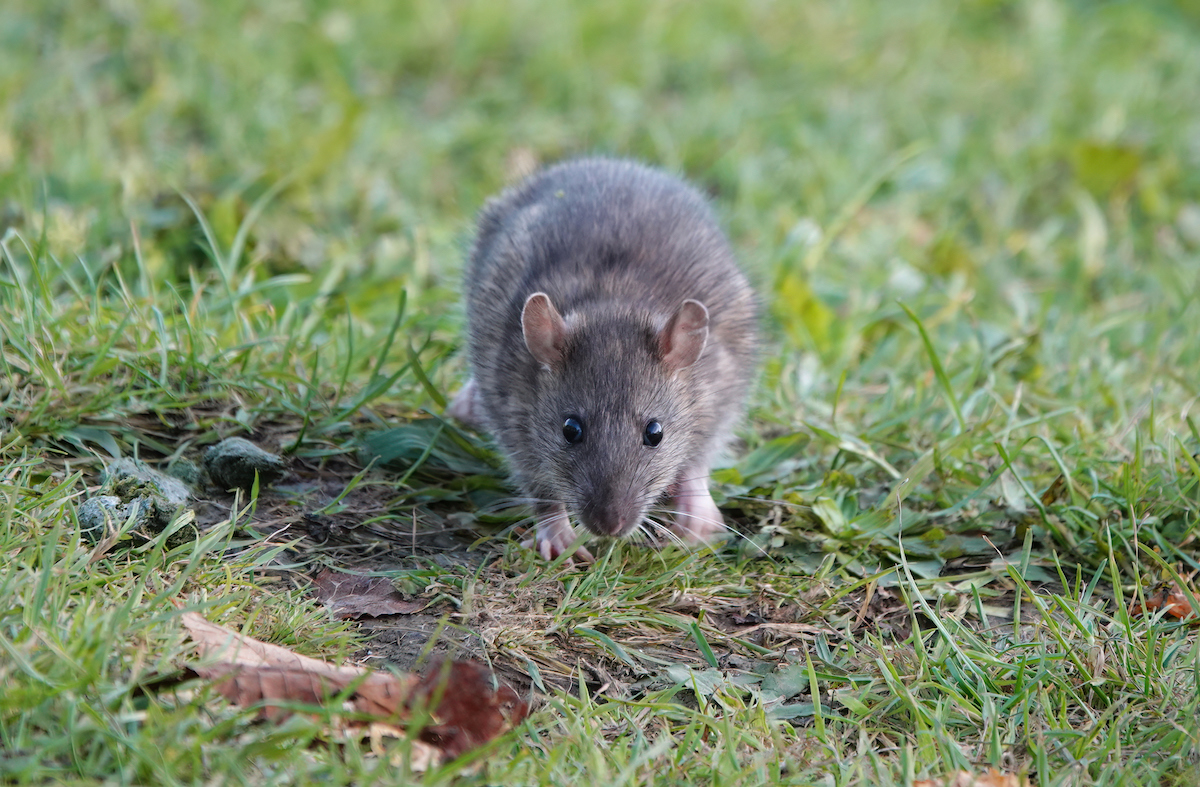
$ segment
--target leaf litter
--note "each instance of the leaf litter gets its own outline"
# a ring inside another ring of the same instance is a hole
[[[317,600],[326,605],[336,617],[343,619],[357,619],[365,617],[380,617],[385,615],[414,614],[425,608],[426,602],[405,600],[395,587],[391,580],[386,577],[342,573],[325,568],[312,580]]]
[[[418,760],[423,763],[449,761],[484,744],[521,722],[527,714],[527,705],[509,686],[492,687],[490,673],[476,662],[439,662],[422,675],[369,670],[361,667],[339,666],[243,635],[213,623],[194,612],[184,612],[182,619],[201,659],[188,667],[202,678],[213,681],[214,689],[233,705],[259,709],[259,719],[279,724],[302,707],[324,707],[340,699],[335,732],[343,736],[379,735],[384,727],[395,729],[401,738],[405,724],[421,719],[418,740],[421,744]]]
[[[936,610],[992,639],[1014,636],[1013,601],[1022,591],[1005,572],[1013,560],[1011,543],[999,557],[938,559],[925,540],[905,538],[904,549],[930,564],[915,587],[901,587],[895,572],[880,572],[858,530],[845,524],[857,509],[843,498],[854,490],[835,485],[826,496],[790,493],[787,502],[761,500],[766,487],[745,488],[742,470],[729,468],[727,488],[746,497],[726,498],[725,511],[749,540],[759,531],[777,533],[769,552],[740,549],[741,560],[754,559],[754,572],[729,571],[721,557],[716,562],[620,544],[609,558],[626,563],[669,560],[674,566],[650,575],[693,574],[685,592],[669,581],[657,588],[623,587],[627,576],[639,583],[648,567],[619,565],[587,572],[555,571],[514,551],[509,531],[523,522],[476,437],[423,424],[422,433],[432,441],[417,455],[415,436],[407,433],[387,476],[361,470],[352,459],[291,457],[287,484],[263,487],[243,525],[289,547],[290,559],[331,564],[311,581],[315,596],[335,617],[358,620],[368,646],[357,655],[408,670],[432,657],[446,664],[464,658],[484,659],[526,708],[559,691],[632,700],[662,692],[691,708],[722,697],[757,695],[769,717],[807,726],[816,714],[829,718],[862,711],[863,662],[887,656],[904,675],[917,669],[915,659],[883,640],[906,641],[916,627],[932,629],[932,621],[911,605],[911,590],[918,589]],[[262,666],[251,678],[241,671],[226,677],[234,696],[269,709],[320,703],[343,692],[368,704],[377,700],[377,677],[333,677]],[[427,762],[440,762],[464,740],[451,723],[421,728],[423,737],[447,746],[428,752]],[[404,734],[400,727],[376,720],[345,729],[373,740]],[[793,660],[809,652],[830,699],[812,703],[814,684]],[[196,503],[210,526],[236,508],[216,495]],[[1030,590],[1056,586],[1036,556],[1023,567]],[[1043,615],[1035,605],[1025,604],[1015,627],[1023,638]],[[778,459],[796,453],[805,441],[792,437],[769,446]],[[606,572],[616,585],[581,599],[578,584],[604,581]],[[865,580],[849,588],[826,576],[830,566]],[[770,476],[744,460],[740,464],[750,478]],[[469,442],[472,465],[462,453],[461,439]],[[287,441],[287,428],[280,424],[279,444]],[[427,462],[444,451],[446,461]]]

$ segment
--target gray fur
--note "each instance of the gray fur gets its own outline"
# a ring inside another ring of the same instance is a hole
[[[498,442],[524,495],[544,503],[563,502],[593,533],[623,536],[690,468],[705,473],[740,417],[756,354],[756,300],[704,198],[695,189],[660,171],[620,160],[581,159],[548,168],[490,201],[481,212],[476,239],[465,275],[469,359],[477,386],[474,415]],[[697,362],[675,373],[659,357],[657,334],[687,298],[699,301],[709,310],[708,339]],[[521,309],[531,293],[545,292],[568,326],[565,352],[559,368],[547,368],[533,358],[522,337]],[[566,416],[583,418],[586,438],[578,445],[568,445],[561,431]],[[643,429],[650,418],[661,422],[665,437],[656,449],[643,445]]]

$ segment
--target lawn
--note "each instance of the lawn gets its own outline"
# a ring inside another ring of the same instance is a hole
[[[1200,785],[1200,638],[1191,614],[1200,550],[1200,9],[1193,1],[1016,0],[605,2],[318,0],[6,0],[0,15],[0,712],[0,782],[16,784],[742,784],[897,785],[996,768],[1041,785]],[[714,493],[736,535],[719,548],[692,552],[623,542],[594,544],[595,566],[550,565],[517,545],[525,521],[488,439],[437,418],[464,379],[458,278],[482,201],[535,166],[591,152],[636,158],[681,174],[705,190],[763,301],[763,359],[736,446],[714,474]],[[328,708],[265,723],[183,669],[197,658],[182,620],[187,612],[325,661],[417,669],[431,652],[480,659],[531,703],[529,719],[459,761],[412,773],[409,738],[340,737]],[[122,456],[194,481],[192,497],[160,536],[100,538],[80,522],[85,500],[111,490],[102,473]],[[343,621],[314,595],[311,579],[324,568],[386,576],[416,612]],[[237,494],[195,481],[205,450],[234,436],[284,457],[287,475]]]

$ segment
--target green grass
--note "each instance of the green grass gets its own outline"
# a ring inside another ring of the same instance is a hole
[[[395,564],[400,587],[455,612],[446,622],[475,633],[489,660],[531,676],[543,703],[526,724],[477,754],[478,770],[429,773],[429,784],[886,784],[992,765],[1032,773],[1038,785],[1200,784],[1200,644],[1193,626],[1130,611],[1159,581],[1200,571],[1200,10],[1195,3],[1032,0],[646,3],[423,2],[107,2],[9,0],[0,16],[0,724],[0,779],[14,783],[366,783],[409,778],[365,743],[324,744],[320,719],[261,726],[202,686],[165,694],[148,686],[188,658],[178,612],[190,608],[264,639],[337,661],[375,645],[308,599],[292,559],[334,559],[256,531],[253,501],[222,502],[232,514],[196,542],[98,555],[79,537],[76,511],[111,456],[187,460],[223,436],[243,434],[285,450],[293,463],[339,475],[348,492],[324,514],[369,491],[385,504],[369,518],[394,532],[468,522],[495,560],[477,569],[413,559]],[[615,545],[592,570],[547,569],[488,521],[495,485],[477,476],[357,472],[364,437],[438,407],[462,381],[458,276],[474,213],[523,163],[594,152],[631,156],[683,173],[708,191],[765,303],[765,359],[739,453],[716,475],[718,497],[747,538],[713,555]]]

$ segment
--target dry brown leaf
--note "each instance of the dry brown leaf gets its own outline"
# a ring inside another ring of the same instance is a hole
[[[374,577],[336,572],[326,568],[313,579],[313,586],[318,600],[329,608],[340,619],[354,619],[396,614],[413,614],[420,611],[426,606],[425,602],[404,600],[389,579],[385,577]]]
[[[985,774],[975,774],[965,771],[956,771],[942,778],[919,780],[913,782],[911,787],[1028,787],[1028,781],[1026,777],[1003,772],[991,767]]]
[[[373,672],[357,667],[340,667],[244,636],[208,621],[196,613],[183,613],[184,624],[202,656],[210,661],[192,668],[202,677],[214,680],[226,678],[214,687],[232,703],[245,706],[262,703],[264,717],[274,719],[287,714],[286,706],[297,702],[315,704],[356,684],[355,692],[349,700],[352,710],[376,716],[387,717],[396,713],[419,680],[414,674],[402,678],[390,673]]]
[[[437,665],[422,677],[412,694],[411,706],[434,707],[433,724],[425,727],[420,734],[420,739],[438,747],[452,758],[483,744],[502,733],[526,716],[527,706],[510,687],[503,686],[493,691],[490,672],[479,663],[454,661]]]
[[[353,678],[362,674],[363,669],[354,667],[337,667],[326,662],[302,655],[283,647],[262,642],[211,622],[194,612],[184,612],[181,618],[202,657],[239,666],[257,666],[292,667],[317,671],[324,671],[333,676]]]
[[[1181,619],[1195,617],[1196,613],[1184,592],[1176,582],[1160,584],[1152,593],[1147,595],[1144,610],[1141,604],[1135,604],[1131,611],[1133,615],[1143,614],[1147,611],[1153,612],[1164,608],[1168,615]]]
[[[1066,498],[1067,481],[1065,475],[1059,475],[1041,496],[1041,501],[1044,506],[1050,506],[1061,501]]]
[[[191,667],[199,676],[214,681],[214,688],[232,703],[243,706],[261,706],[260,717],[274,722],[290,716],[297,704],[319,706],[344,693],[346,709],[385,724],[403,724],[418,711],[425,722],[419,739],[437,748],[443,759],[450,760],[496,737],[523,719],[528,707],[507,685],[493,690],[489,671],[475,662],[446,662],[435,666],[424,676],[373,671],[357,667],[340,667],[244,636],[189,612],[182,619],[204,661]],[[363,730],[363,720],[343,722],[343,731]]]

